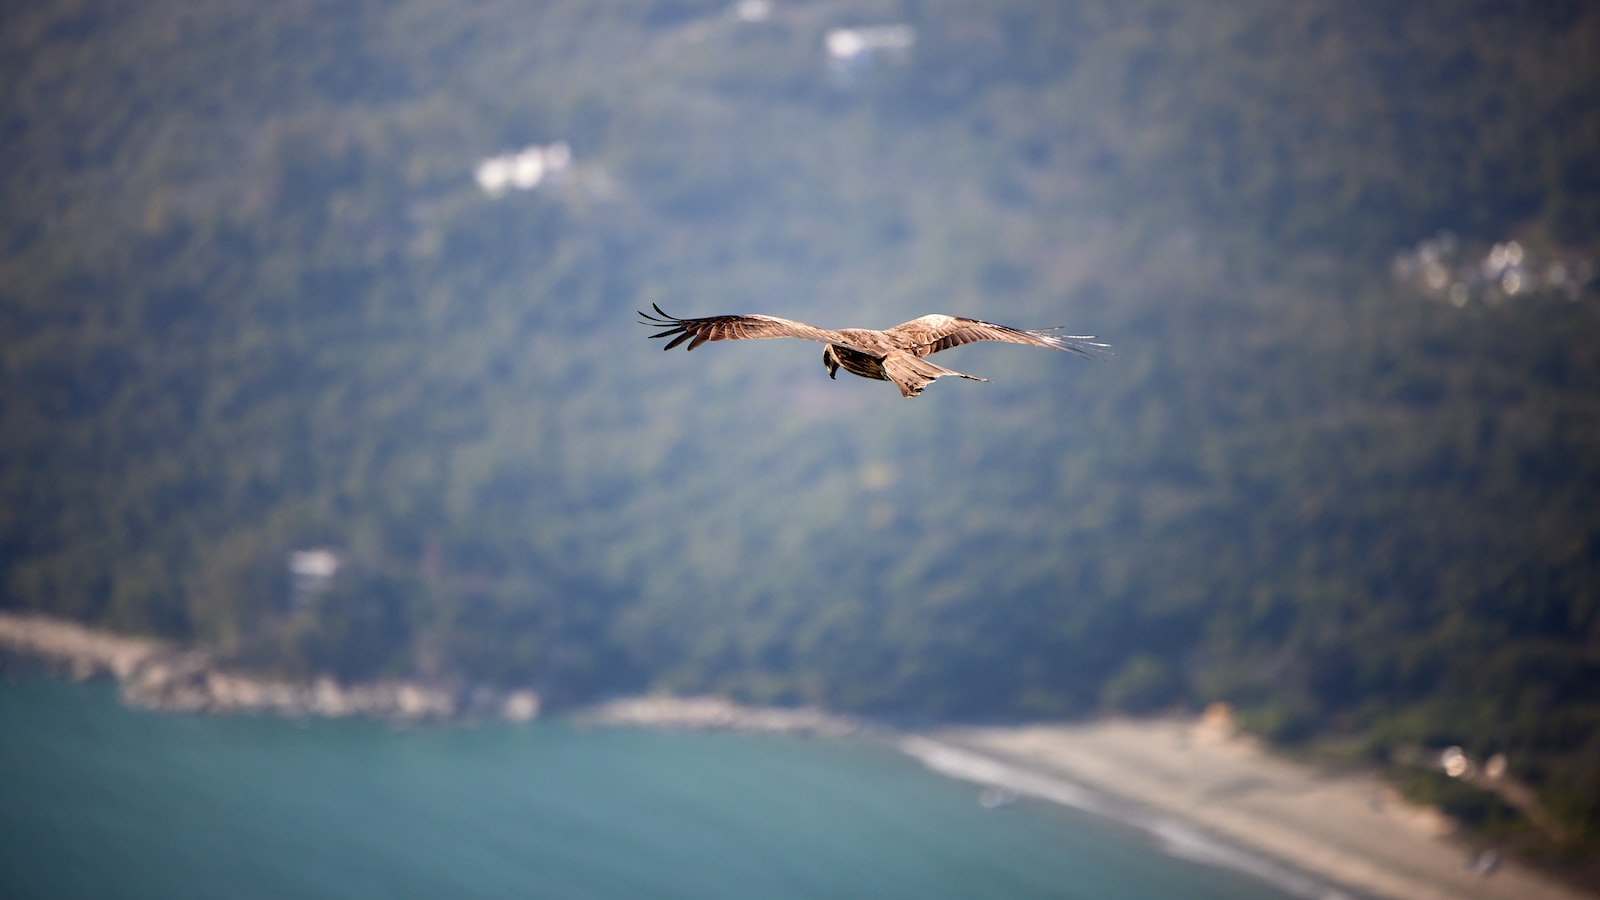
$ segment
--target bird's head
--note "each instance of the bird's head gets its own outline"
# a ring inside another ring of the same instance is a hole
[[[841,365],[833,345],[830,344],[824,347],[823,356],[823,362],[829,373],[830,379],[836,379],[836,374]]]

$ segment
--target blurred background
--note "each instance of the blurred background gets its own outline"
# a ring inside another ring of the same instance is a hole
[[[0,31],[0,606],[206,645],[239,666],[276,674],[534,688],[552,705],[656,688],[919,720],[1002,720],[1233,705],[1246,728],[1278,741],[1394,766],[1433,746],[1503,755],[1555,824],[1533,828],[1501,799],[1417,769],[1408,789],[1465,819],[1582,859],[1600,837],[1600,7],[1580,2],[887,2],[664,0],[653,2],[102,2],[7,3]],[[1015,347],[971,345],[939,359],[992,382],[939,381],[917,400],[855,377],[829,382],[812,343],[719,344],[663,355],[634,315],[654,302],[678,317],[755,311],[835,326],[885,327],[933,311],[1102,336],[1118,354],[1100,363]]]

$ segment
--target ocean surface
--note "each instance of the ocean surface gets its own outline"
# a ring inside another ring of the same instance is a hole
[[[1279,900],[1288,894],[1244,874],[1170,855],[1139,828],[1032,798],[986,809],[977,785],[940,775],[885,742],[583,728],[555,719],[524,725],[437,726],[404,730],[369,722],[179,716],[124,708],[109,683],[82,684],[31,676],[0,683],[0,898],[773,898],[1197,898]]]

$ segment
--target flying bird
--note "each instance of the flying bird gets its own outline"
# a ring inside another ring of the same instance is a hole
[[[987,379],[945,368],[924,359],[934,353],[976,341],[997,341],[1059,349],[1088,358],[1110,353],[1110,345],[1086,335],[1059,335],[1048,333],[1057,329],[1023,330],[974,319],[938,314],[927,315],[884,330],[850,328],[837,330],[822,329],[806,323],[765,315],[722,315],[699,318],[675,318],[653,303],[656,316],[639,311],[643,324],[655,327],[671,326],[650,338],[671,338],[662,349],[669,350],[687,341],[689,351],[708,341],[778,338],[791,337],[824,343],[823,361],[832,379],[840,368],[867,379],[893,381],[905,397],[915,397],[936,378],[950,375],[981,382]]]

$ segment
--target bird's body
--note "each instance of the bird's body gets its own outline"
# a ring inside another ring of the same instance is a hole
[[[917,397],[928,383],[947,374],[981,382],[985,379],[939,366],[925,359],[929,354],[976,341],[997,341],[1047,347],[1092,357],[1108,352],[1110,346],[1085,335],[1056,335],[1041,331],[1022,330],[973,319],[937,314],[924,316],[884,330],[850,328],[830,330],[795,321],[764,315],[726,315],[687,319],[673,318],[655,305],[656,316],[640,312],[646,325],[671,326],[651,338],[672,338],[663,348],[669,350],[688,340],[688,351],[708,341],[793,337],[827,344],[822,358],[832,378],[840,368],[864,378],[893,381],[905,397]]]

